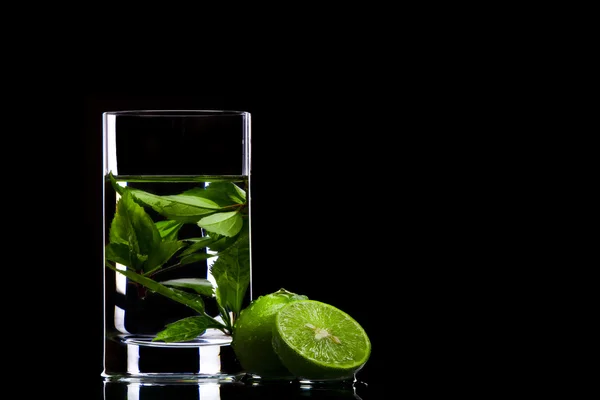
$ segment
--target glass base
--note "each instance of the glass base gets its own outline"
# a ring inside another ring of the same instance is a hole
[[[204,374],[200,373],[196,374],[188,373],[159,373],[137,374],[124,375],[110,374],[104,372],[101,374],[105,382],[119,382],[145,384],[167,384],[171,385],[191,383],[206,383],[221,384],[226,383],[241,382],[244,377],[245,373],[233,374]]]
[[[153,336],[135,335],[118,335],[112,338],[105,338],[104,369],[101,375],[106,381],[139,382],[187,382],[208,381],[217,382],[234,381],[240,379],[244,374],[231,345],[231,337],[217,332],[209,332],[194,341],[175,343],[152,342]]]

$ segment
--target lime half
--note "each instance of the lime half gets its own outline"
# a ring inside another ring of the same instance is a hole
[[[301,300],[285,304],[276,314],[272,340],[273,348],[284,366],[297,377],[314,381],[342,380],[354,378],[355,373],[365,365],[371,353],[371,343],[365,331],[358,322],[345,312],[331,305],[313,300]]]

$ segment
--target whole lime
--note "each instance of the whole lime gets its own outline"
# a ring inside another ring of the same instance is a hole
[[[293,378],[292,374],[284,367],[272,346],[272,333],[276,314],[285,305],[295,301],[306,300],[307,296],[295,294],[282,288],[276,292],[261,296],[252,301],[240,314],[234,324],[231,345],[240,364],[246,373],[257,375],[265,379],[276,379]]]

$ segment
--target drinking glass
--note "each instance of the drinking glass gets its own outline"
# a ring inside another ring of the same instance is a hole
[[[240,312],[252,300],[250,184],[251,166],[250,113],[243,111],[213,110],[133,110],[103,113],[103,188],[104,354],[102,377],[108,381],[228,381],[244,374],[230,346],[233,323]]]

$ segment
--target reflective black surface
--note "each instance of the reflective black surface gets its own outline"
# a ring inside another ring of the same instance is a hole
[[[369,393],[369,388],[366,383],[358,381],[352,384],[340,385],[331,385],[323,387],[303,385],[297,382],[273,383],[260,383],[226,382],[222,383],[210,382],[198,383],[186,382],[167,384],[163,383],[115,382],[103,382],[101,400],[144,400],[167,399],[202,400],[260,399],[375,399]]]

